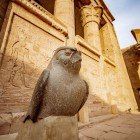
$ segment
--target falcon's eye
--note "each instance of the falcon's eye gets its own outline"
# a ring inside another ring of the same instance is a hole
[[[70,56],[71,54],[71,52],[70,51],[66,51],[65,54],[66,56]]]

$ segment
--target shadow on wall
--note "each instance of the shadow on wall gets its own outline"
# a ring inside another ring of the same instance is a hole
[[[137,43],[136,45],[130,46],[130,47],[123,50],[122,51],[124,59],[127,69],[130,79],[132,85],[136,100],[138,105],[139,110],[140,112],[140,50],[137,49]]]

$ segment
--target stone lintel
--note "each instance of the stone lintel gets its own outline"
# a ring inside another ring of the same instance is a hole
[[[31,12],[36,15],[41,19],[53,27],[60,32],[66,36],[68,36],[68,31],[66,26],[60,21],[56,18],[50,13],[40,5],[33,0],[10,0],[20,5]]]
[[[85,54],[89,56],[94,59],[95,59],[94,55],[98,56],[97,57],[96,61],[99,61],[101,55],[95,47],[93,47],[90,45],[89,44],[87,41],[80,36],[78,35],[76,35],[76,42],[75,40],[76,45],[75,45],[76,47],[78,43],[80,46],[81,44],[82,48],[80,48],[80,52],[81,51]]]

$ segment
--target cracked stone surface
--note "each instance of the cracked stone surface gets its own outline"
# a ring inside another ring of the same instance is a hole
[[[140,114],[122,114],[124,115],[119,115],[119,116],[110,120],[107,120],[107,121],[95,124],[94,123],[79,130],[79,139],[82,140],[140,140]]]

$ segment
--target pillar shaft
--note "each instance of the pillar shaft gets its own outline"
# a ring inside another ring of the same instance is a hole
[[[93,47],[100,51],[101,51],[101,47],[100,34],[99,29],[100,19],[102,15],[102,8],[100,7],[94,7],[91,5],[87,6],[83,6],[81,9],[82,20],[82,24],[84,28],[84,37],[87,42]]]
[[[67,45],[70,46],[74,46],[75,34],[75,25],[74,10],[74,0],[55,0],[54,16],[64,23],[67,26],[68,30],[68,36]]]
[[[100,53],[101,54],[99,63],[100,71],[99,70],[100,76],[100,93],[98,93],[98,96],[105,101],[108,101],[107,94],[108,93],[107,90],[105,82],[104,70],[105,66],[104,62],[104,58],[102,54],[101,44],[100,33],[99,27],[101,18],[103,13],[103,9],[100,7],[99,6],[95,7],[92,5],[85,5],[87,6],[83,6],[81,9],[82,20],[82,24],[84,28],[84,38],[93,48],[97,49]]]

